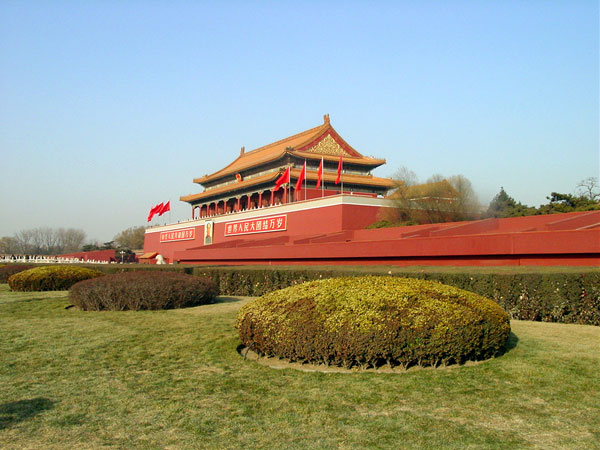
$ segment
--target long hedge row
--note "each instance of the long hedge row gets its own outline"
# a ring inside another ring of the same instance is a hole
[[[430,268],[421,271],[393,269],[391,275],[412,278],[432,280],[470,291],[495,300],[506,310],[513,319],[581,324],[600,325],[600,271],[587,269],[581,271],[540,268],[538,273],[535,268],[526,270],[515,268],[514,272],[505,269],[494,271],[493,267],[485,270],[464,267],[446,271]],[[149,270],[172,270],[198,275],[205,275],[214,280],[222,295],[260,296],[272,291],[312,280],[345,276],[389,275],[378,267],[344,268],[311,268],[307,269],[283,268],[267,268],[179,266],[175,265],[166,267],[146,266]],[[140,266],[114,266],[105,266],[107,271],[139,270]]]
[[[600,272],[578,273],[469,273],[466,269],[464,273],[408,272],[394,272],[393,276],[398,276],[436,281],[473,292],[494,300],[502,306],[513,319],[554,322],[600,325]],[[195,268],[192,273],[205,275],[213,279],[219,287],[222,294],[232,295],[259,296],[269,292],[311,280],[344,276],[355,276],[368,275],[374,273],[367,270],[363,272],[297,270],[252,270],[220,268],[216,269]]]

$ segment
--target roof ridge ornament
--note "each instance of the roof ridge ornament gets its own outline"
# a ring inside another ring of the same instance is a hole
[[[329,114],[324,114],[323,118],[324,120],[324,124],[330,124],[330,119]]]
[[[245,153],[245,146],[242,146],[240,152],[240,156],[243,156]]]

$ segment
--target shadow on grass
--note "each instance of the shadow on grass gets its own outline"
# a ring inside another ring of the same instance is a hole
[[[49,399],[41,397],[32,399],[22,400],[0,404],[0,430],[7,428],[15,424],[23,421],[53,407],[55,402]]]
[[[233,303],[242,301],[244,299],[241,297],[240,297],[220,296],[216,298],[212,304],[229,303]]]
[[[503,346],[499,351],[496,356],[497,357],[503,356],[505,354],[517,347],[519,339],[515,334],[511,331],[508,338]]]
[[[302,366],[307,371],[357,373],[352,369],[347,369],[335,366],[324,366],[308,364],[301,362],[289,362],[284,359],[279,359],[275,361],[276,357],[271,358],[267,358],[257,355],[244,345],[240,343],[236,348],[237,353],[245,360],[249,357],[255,361],[268,360],[270,359],[276,362],[262,364],[272,368],[294,368],[302,370]],[[364,372],[371,372],[376,371],[382,373],[404,373],[408,370],[419,369],[438,369],[455,368],[463,366],[484,363],[492,359],[500,357],[517,347],[520,338],[511,331],[505,343],[493,357],[481,360],[469,360],[458,363],[454,363],[449,366],[434,366],[418,367],[413,363],[407,368],[387,369],[387,367],[381,366],[372,369],[360,370]]]

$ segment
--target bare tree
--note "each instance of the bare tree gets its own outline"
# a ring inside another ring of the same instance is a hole
[[[39,228],[34,230],[37,234],[37,238],[40,244],[36,253],[57,254],[62,253],[62,249],[58,247],[58,235],[57,231],[47,227],[43,228]]]
[[[0,254],[10,254],[19,253],[19,249],[17,241],[14,237],[9,237],[8,236],[0,238]]]
[[[412,219],[408,191],[410,187],[418,184],[418,178],[415,172],[402,165],[392,176],[395,186],[393,190],[388,197],[394,201],[396,208],[384,208],[381,218],[383,221],[393,223],[411,223]]]
[[[451,207],[454,212],[455,216],[454,220],[472,220],[478,216],[480,208],[480,203],[470,181],[463,175],[455,175],[448,178],[448,181],[458,194],[457,200],[451,204]]]
[[[58,246],[62,249],[61,253],[72,253],[80,251],[86,238],[86,234],[83,230],[79,229],[67,228],[69,229],[60,228],[57,233]]]
[[[85,238],[85,231],[71,228],[67,229],[61,228],[56,230],[46,227],[33,228],[35,229],[23,230],[17,232],[13,238],[6,238],[5,244],[10,244],[11,249],[10,253],[33,254],[51,254],[72,253],[80,250]]]
[[[577,195],[581,196],[593,201],[600,201],[600,189],[598,185],[598,178],[594,177],[589,177],[584,179],[577,184]]]
[[[401,184],[404,186],[411,186],[415,185],[419,183],[418,178],[415,172],[411,170],[404,166],[402,166],[392,175],[392,179],[397,183]]]
[[[24,254],[28,253],[32,253],[33,246],[34,234],[33,230],[22,230],[17,232],[14,237],[16,245],[16,252]]]
[[[114,240],[120,248],[126,248],[131,250],[138,249],[142,249],[143,247],[145,236],[145,232],[146,228],[142,226],[138,227],[132,227],[122,231],[114,237]]]

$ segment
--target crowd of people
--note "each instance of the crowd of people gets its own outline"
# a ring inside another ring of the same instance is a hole
[[[74,257],[66,257],[47,255],[18,255],[13,254],[9,255],[0,255],[0,264],[7,263],[29,264],[33,263],[52,264],[70,264],[79,263],[108,264],[110,261],[105,261],[90,259],[82,259]],[[114,263],[115,261],[110,262]]]

